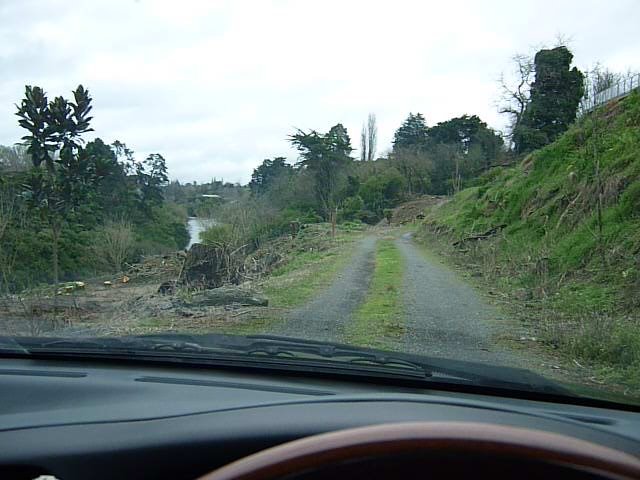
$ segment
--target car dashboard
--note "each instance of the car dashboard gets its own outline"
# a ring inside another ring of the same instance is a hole
[[[35,478],[39,475],[51,475],[60,480],[82,478],[152,478],[193,479],[223,465],[269,447],[312,435],[354,427],[401,422],[476,422],[537,429],[585,440],[640,457],[640,415],[632,411],[544,401],[420,387],[286,372],[201,368],[135,363],[103,362],[79,362],[14,358],[3,360],[0,369],[0,478]]]

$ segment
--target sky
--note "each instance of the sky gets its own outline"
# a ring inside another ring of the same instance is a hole
[[[357,150],[360,130],[369,112],[377,114],[379,154],[390,148],[393,134],[410,112],[422,112],[429,125],[465,114],[475,114],[495,129],[504,130],[506,119],[497,112],[500,73],[509,71],[514,53],[531,53],[543,45],[554,45],[559,35],[567,39],[577,67],[585,71],[598,62],[615,71],[640,70],[640,0],[428,1],[357,1],[339,0],[293,1],[97,0],[74,2],[66,0],[0,0],[0,144],[12,145],[23,135],[14,113],[27,85],[39,85],[51,96],[68,96],[79,83],[88,88],[93,98],[94,132],[86,137],[126,143],[141,159],[154,152],[165,156],[172,180],[205,182],[214,178],[246,184],[253,169],[266,158],[285,156],[293,163],[298,156],[286,140],[297,128],[324,132],[337,123],[344,123]]]

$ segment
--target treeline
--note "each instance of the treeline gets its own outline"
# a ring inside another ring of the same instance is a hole
[[[74,279],[84,275],[121,270],[125,262],[136,260],[140,255],[184,248],[189,239],[185,226],[186,214],[182,208],[165,200],[164,190],[168,182],[166,160],[159,154],[152,154],[142,161],[136,160],[133,151],[120,141],[109,144],[98,138],[85,144],[81,137],[90,130],[91,96],[81,85],[73,93],[73,101],[60,97],[50,100],[41,88],[28,86],[18,109],[19,124],[26,130],[22,145],[0,148],[0,285],[2,291],[17,291],[45,282]]]
[[[166,200],[181,206],[187,211],[188,216],[193,217],[213,217],[219,206],[225,202],[233,202],[245,199],[249,192],[248,187],[235,183],[227,182],[214,178],[209,182],[198,183],[197,181],[182,183],[177,180],[171,181],[164,189],[164,195]]]
[[[575,120],[579,103],[585,92],[585,75],[572,65],[573,54],[564,46],[539,51],[533,56],[514,56],[517,76],[514,86],[503,78],[502,85],[504,96],[501,111],[511,117],[510,129],[504,135],[492,129],[476,115],[464,115],[430,126],[421,113],[410,113],[395,132],[391,150],[377,156],[377,131],[375,115],[370,114],[364,125],[360,136],[359,155],[354,155],[354,148],[345,127],[338,123],[325,132],[313,130],[297,130],[289,136],[289,141],[300,155],[294,160],[278,157],[266,159],[254,170],[249,185],[251,195],[215,211],[228,225],[212,229],[208,238],[213,241],[220,235],[225,238],[237,237],[237,244],[257,245],[265,238],[287,231],[291,223],[322,221],[359,221],[371,224],[378,223],[394,206],[423,194],[449,195],[474,184],[490,169],[512,163],[529,152],[551,143]],[[600,70],[595,77],[602,79]]]
[[[298,218],[303,221],[330,220],[335,216],[337,220],[358,220],[368,223],[377,223],[384,215],[385,210],[417,195],[453,193],[495,164],[504,161],[507,154],[502,138],[476,116],[465,115],[429,127],[423,115],[411,113],[395,132],[392,151],[373,159],[371,142],[364,142],[367,154],[354,159],[350,137],[342,124],[335,125],[326,132],[298,130],[288,138],[300,154],[298,160],[290,164],[283,156],[265,160],[254,170],[249,186],[253,200],[263,203],[281,211],[284,221]],[[363,130],[363,139],[374,138],[375,122],[369,121]]]

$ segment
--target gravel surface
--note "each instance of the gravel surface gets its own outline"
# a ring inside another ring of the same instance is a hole
[[[508,353],[499,351],[490,337],[497,332],[493,320],[499,316],[493,307],[487,304],[472,287],[466,284],[450,269],[426,257],[411,241],[411,234],[406,234],[395,241],[405,260],[405,277],[403,283],[403,290],[406,319],[406,333],[402,350],[422,355],[505,365],[513,365],[515,359]]]
[[[354,254],[345,268],[335,279],[333,284],[305,305],[293,311],[289,314],[286,322],[269,332],[271,334],[324,341],[341,342],[343,335],[344,327],[351,319],[352,314],[362,302],[368,290],[374,267],[376,236],[367,236],[361,240]]]

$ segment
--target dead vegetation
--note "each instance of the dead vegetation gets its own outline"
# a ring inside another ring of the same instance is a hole
[[[52,286],[23,292],[19,295],[6,295],[0,298],[0,330],[11,335],[115,335],[148,333],[162,331],[207,330],[224,328],[265,314],[269,300],[260,291],[258,285],[276,269],[283,267],[302,253],[321,252],[333,246],[330,226],[326,224],[303,225],[294,235],[285,235],[264,243],[249,256],[239,249],[217,243],[213,245],[195,244],[189,252],[180,251],[171,254],[147,256],[138,264],[125,264],[125,270],[119,274],[82,281],[82,288],[61,288],[57,295]]]
[[[425,218],[425,210],[431,207],[440,205],[446,202],[448,197],[444,196],[429,195],[425,195],[417,199],[404,203],[393,210],[390,223],[398,225],[402,225],[418,221]]]

